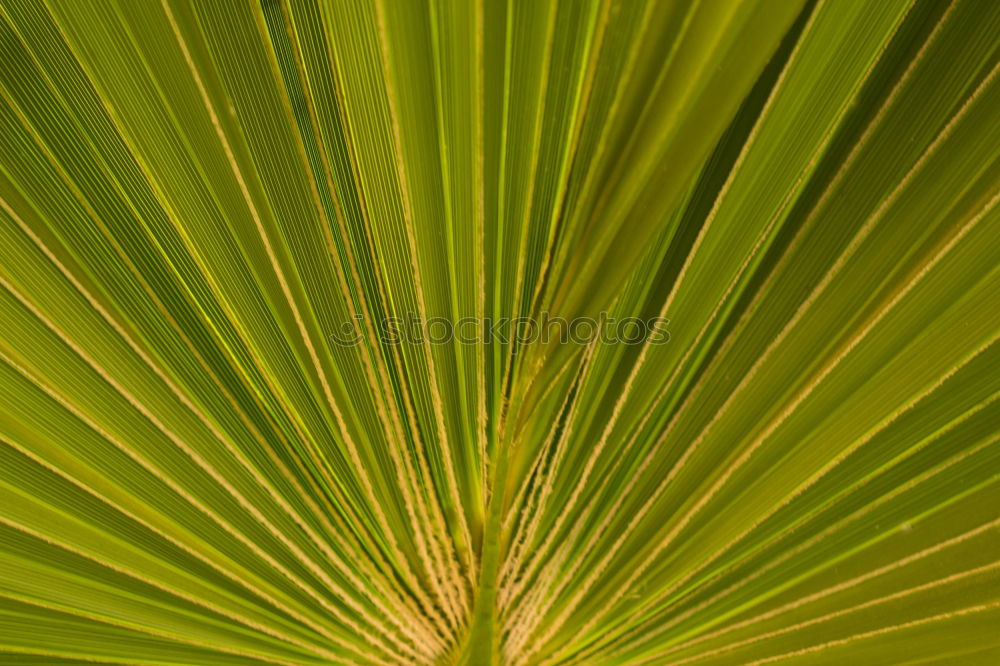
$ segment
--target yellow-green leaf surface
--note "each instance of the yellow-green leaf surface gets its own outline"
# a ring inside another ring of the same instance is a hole
[[[1000,664],[1000,2],[977,0],[0,0],[0,664],[450,664],[468,666],[695,664]]]

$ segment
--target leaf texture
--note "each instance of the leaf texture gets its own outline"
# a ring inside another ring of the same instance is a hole
[[[0,664],[220,664],[995,664],[1000,655],[1000,4],[973,0],[579,0],[258,0],[0,0]]]

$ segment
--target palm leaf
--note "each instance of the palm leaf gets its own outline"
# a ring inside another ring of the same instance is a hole
[[[1000,288],[1000,4],[973,0],[762,0],[518,2],[4,0],[0,5],[0,318],[0,664],[537,664],[996,663],[1000,656],[1000,355],[996,294]]]

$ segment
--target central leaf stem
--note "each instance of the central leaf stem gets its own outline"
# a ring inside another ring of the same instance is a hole
[[[508,459],[508,449],[501,443],[499,447],[485,524],[480,576],[473,617],[466,646],[458,663],[464,666],[493,666],[498,658],[499,638],[497,631],[498,618],[497,599],[499,570],[501,551],[504,496],[507,483]]]

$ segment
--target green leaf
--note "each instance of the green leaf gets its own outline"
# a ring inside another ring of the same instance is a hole
[[[973,0],[407,1],[15,0],[0,3],[0,626],[2,664],[593,664],[992,663],[1000,657],[1000,322],[996,317],[1000,266],[1000,4]]]

